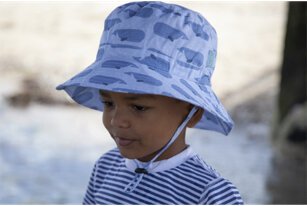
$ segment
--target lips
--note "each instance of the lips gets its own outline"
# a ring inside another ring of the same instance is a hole
[[[136,141],[137,140],[129,139],[128,139],[120,137],[115,136],[114,139],[118,145],[123,147],[131,145],[132,143]]]

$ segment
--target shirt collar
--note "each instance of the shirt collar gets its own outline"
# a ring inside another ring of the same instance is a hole
[[[178,154],[170,158],[165,160],[157,161],[153,162],[148,170],[149,173],[159,172],[171,169],[178,166],[184,162],[188,159],[196,155],[196,154],[189,145],[187,148]],[[125,164],[128,169],[129,170],[133,172],[134,172],[136,168],[141,167],[139,168],[143,168],[149,163],[145,162],[142,162],[136,159],[129,159],[125,158]]]

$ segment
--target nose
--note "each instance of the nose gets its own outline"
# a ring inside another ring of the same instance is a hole
[[[118,108],[116,108],[115,110],[114,108],[113,115],[112,113],[110,122],[111,126],[119,128],[129,128],[131,126],[128,114],[124,111]]]

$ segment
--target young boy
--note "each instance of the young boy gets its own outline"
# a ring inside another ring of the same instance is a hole
[[[232,183],[222,177],[202,160],[185,142],[185,132],[187,127],[193,127],[220,132],[227,135],[233,127],[233,122],[211,89],[210,79],[215,66],[217,43],[216,32],[206,19],[196,12],[177,5],[160,2],[132,2],[116,8],[106,19],[103,33],[95,62],[73,78],[57,87],[59,90],[64,89],[77,103],[96,110],[103,111],[103,123],[118,147],[106,153],[96,162],[84,200],[84,204],[244,204],[238,191]]]

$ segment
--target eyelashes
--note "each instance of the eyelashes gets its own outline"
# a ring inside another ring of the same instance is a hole
[[[149,108],[144,106],[138,105],[131,105],[134,110],[136,111],[143,112],[147,110]]]
[[[113,102],[109,101],[105,101],[104,100],[100,101],[102,102],[105,108],[109,108],[113,107]]]

